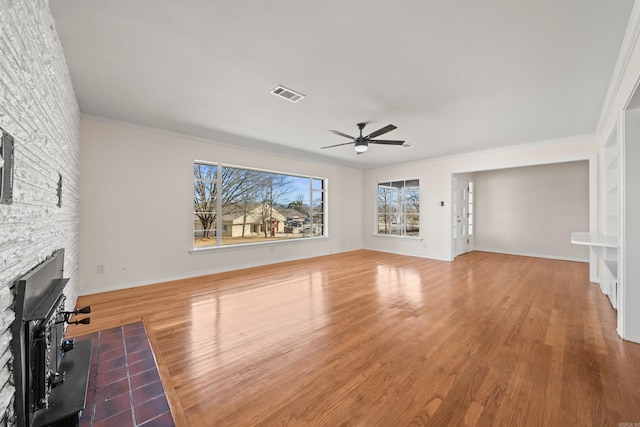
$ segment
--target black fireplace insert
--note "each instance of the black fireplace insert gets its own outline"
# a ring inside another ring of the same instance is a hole
[[[85,404],[89,367],[91,356],[91,341],[79,342],[76,346],[74,340],[64,340],[64,328],[66,323],[88,323],[88,318],[71,322],[70,317],[76,314],[90,312],[90,307],[69,312],[65,310],[65,297],[63,290],[69,279],[63,277],[64,257],[64,249],[59,249],[55,253],[19,279],[15,284],[15,319],[12,327],[13,373],[16,392],[15,399],[15,409],[16,425],[20,427],[65,426],[77,426],[80,414]]]

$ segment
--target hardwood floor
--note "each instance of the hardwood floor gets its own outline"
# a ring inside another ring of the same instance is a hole
[[[621,423],[640,423],[640,345],[622,341],[615,332],[615,313],[597,286],[588,282],[588,264],[472,251],[451,263],[363,250],[352,252],[82,297],[77,306],[93,305],[92,324],[69,328],[69,336],[143,320],[156,355],[177,425],[206,426],[300,425],[423,426],[466,425],[493,426],[617,426]]]

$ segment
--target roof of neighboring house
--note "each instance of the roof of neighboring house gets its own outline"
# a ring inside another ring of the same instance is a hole
[[[278,211],[287,218],[299,218],[303,219],[307,217],[305,214],[297,210],[289,208],[282,208],[278,209]]]
[[[250,203],[247,208],[246,223],[262,222],[263,207],[267,213],[267,209],[270,209],[269,213],[270,217],[280,221],[285,221],[286,217],[279,212],[276,208],[271,208],[267,205],[258,203]],[[229,223],[240,224],[244,223],[244,211],[241,206],[235,205],[231,207],[223,208],[223,212],[222,219],[223,223]]]

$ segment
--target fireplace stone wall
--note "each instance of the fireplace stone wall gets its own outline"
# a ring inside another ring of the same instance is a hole
[[[65,248],[65,274],[70,280],[65,290],[67,297],[67,309],[74,305],[77,297],[77,274],[79,234],[79,125],[80,115],[61,44],[57,36],[48,1],[0,0],[0,127],[13,136],[15,155],[13,197],[13,204],[0,204],[0,423],[14,424],[13,409],[14,389],[12,383],[11,325],[14,319],[12,286],[14,281],[60,248]],[[62,194],[60,207],[58,197],[58,183],[62,176]]]

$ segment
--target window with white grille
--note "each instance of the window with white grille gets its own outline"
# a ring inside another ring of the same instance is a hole
[[[377,208],[377,235],[390,235],[414,237],[419,237],[420,201],[420,188],[418,179],[397,181],[378,183]]]

